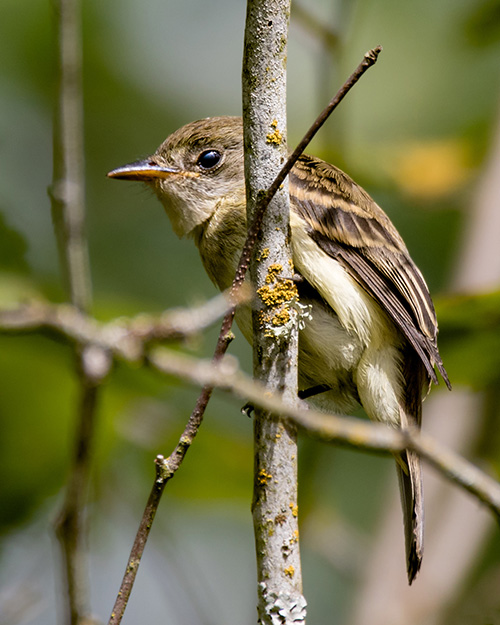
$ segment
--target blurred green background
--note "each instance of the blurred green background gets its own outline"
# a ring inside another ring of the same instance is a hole
[[[374,196],[395,222],[435,296],[440,319],[442,355],[462,406],[473,398],[482,413],[468,415],[476,427],[468,456],[498,472],[500,349],[498,282],[465,284],[457,274],[473,228],[478,195],[495,147],[500,81],[500,3],[496,0],[357,1],[303,0],[291,20],[288,65],[289,144],[293,146],[368,49],[380,43],[385,48],[377,64],[359,83],[308,150],[342,167]],[[240,80],[245,11],[244,0],[106,0],[84,0],[84,92],[88,227],[96,316],[102,320],[198,303],[215,294],[191,242],[177,241],[158,202],[138,185],[109,181],[105,175],[110,169],[153,152],[168,134],[187,121],[213,115],[240,114]],[[250,509],[252,481],[252,425],[236,401],[218,394],[210,405],[202,431],[180,472],[167,488],[124,623],[169,622],[177,625],[251,623],[256,621],[253,543]],[[66,345],[41,336],[0,337],[0,531],[0,624],[52,624],[61,614],[60,557],[50,526],[59,508],[70,457],[77,395],[72,352]],[[0,307],[41,294],[55,301],[64,301],[47,193],[52,174],[52,117],[56,85],[53,5],[45,0],[1,0],[0,23]],[[92,525],[90,541],[93,612],[107,620],[153,475],[153,458],[172,449],[197,396],[197,390],[121,364],[106,385],[100,406],[90,508]],[[391,460],[348,452],[301,440],[300,492],[305,588],[311,623],[356,623],[356,612],[369,585],[369,558],[379,539],[389,499],[396,489]],[[414,609],[404,622],[425,623],[489,622],[500,623],[500,539],[487,520],[476,549],[453,588],[423,614]],[[217,329],[181,348],[201,356],[211,354]],[[251,352],[240,336],[231,349],[246,370],[250,369]],[[425,562],[418,584],[432,584],[432,565]],[[453,576],[456,564],[441,556],[442,577]],[[303,11],[333,35],[325,45],[324,33],[304,19]],[[466,529],[456,539],[456,549],[470,541]],[[401,548],[403,530],[399,527],[392,540]],[[490,270],[500,252],[491,246]],[[397,575],[406,582],[402,556]],[[488,294],[455,293],[466,288]],[[490,227],[500,236],[498,218]],[[383,599],[387,604],[396,599],[389,593]]]

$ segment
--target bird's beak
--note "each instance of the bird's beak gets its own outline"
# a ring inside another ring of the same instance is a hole
[[[173,174],[177,174],[182,173],[177,169],[172,167],[160,166],[150,159],[143,159],[117,168],[111,171],[106,175],[111,178],[128,180],[149,182],[155,179],[168,177]]]

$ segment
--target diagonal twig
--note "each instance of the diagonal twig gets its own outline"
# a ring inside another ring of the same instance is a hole
[[[153,519],[166,483],[171,479],[182,462],[200,426],[213,390],[213,386],[207,385],[202,389],[184,432],[174,451],[167,459],[157,458],[155,482],[131,551],[126,569],[108,625],[118,625],[121,621],[134,583],[140,561],[152,523],[145,519]],[[252,253],[260,228],[264,211],[303,151],[333,111],[362,76],[376,61],[382,48],[380,46],[366,53],[362,61],[327,106],[320,114],[297,147],[287,160],[281,171],[266,193],[257,204],[254,211],[254,220],[250,227],[232,287],[232,291],[238,289],[244,281]],[[233,308],[224,318],[212,360],[214,366],[221,360],[228,347],[235,309]]]
[[[157,348],[148,355],[148,363],[166,375],[174,375],[194,384],[214,386],[274,414],[286,416],[312,436],[325,442],[344,445],[357,450],[394,453],[408,449],[414,450],[437,470],[453,482],[466,490],[489,508],[500,521],[500,483],[457,453],[448,448],[428,434],[416,429],[405,430],[393,429],[385,425],[350,416],[319,412],[311,407],[292,406],[284,402],[278,393],[272,395],[266,392],[264,387],[240,371],[232,360],[215,365],[207,361],[203,361],[163,348]]]

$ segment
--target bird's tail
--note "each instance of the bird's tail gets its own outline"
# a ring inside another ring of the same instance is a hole
[[[421,464],[419,457],[413,452],[405,451],[397,457],[397,468],[403,512],[408,580],[410,585],[415,578],[420,568],[423,554],[423,533],[424,523],[423,490]]]

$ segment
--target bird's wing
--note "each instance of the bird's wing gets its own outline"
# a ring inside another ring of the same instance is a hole
[[[337,260],[358,283],[367,291],[395,323],[419,356],[432,380],[437,383],[437,377],[433,367],[437,367],[448,387],[451,387],[437,347],[437,322],[434,307],[426,284],[420,272],[412,260],[404,243],[394,226],[382,210],[365,191],[340,170],[324,161],[303,155],[296,164],[290,175],[290,193],[292,206],[306,224],[309,235],[324,252]]]

